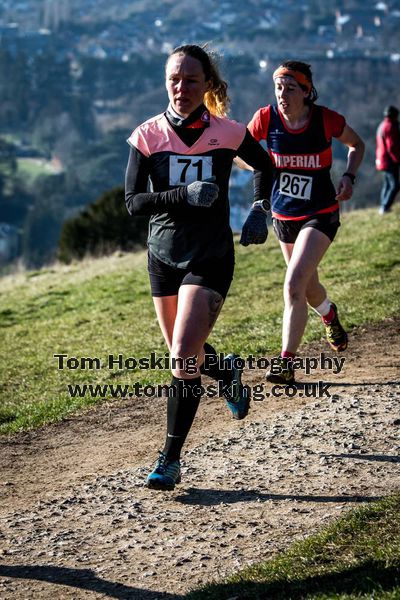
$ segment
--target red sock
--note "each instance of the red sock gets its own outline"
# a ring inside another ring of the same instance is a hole
[[[287,351],[282,351],[281,353],[281,357],[284,358],[290,359],[291,360],[295,358],[295,353],[294,353]]]
[[[324,324],[330,324],[333,320],[335,317],[335,312],[333,307],[331,304],[330,310],[328,314],[322,317],[322,320]]]

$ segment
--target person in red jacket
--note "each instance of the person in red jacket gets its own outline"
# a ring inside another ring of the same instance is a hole
[[[381,192],[379,213],[382,214],[389,212],[397,194],[400,189],[399,175],[400,159],[400,134],[398,118],[399,110],[393,106],[387,106],[384,111],[384,119],[378,127],[376,135],[376,169],[383,172],[383,182]]]

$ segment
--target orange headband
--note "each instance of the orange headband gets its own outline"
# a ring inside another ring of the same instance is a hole
[[[293,78],[301,85],[305,86],[308,92],[310,92],[312,88],[312,84],[310,80],[306,76],[306,75],[301,72],[284,67],[278,67],[273,74],[273,78],[274,80],[279,77],[289,76]]]

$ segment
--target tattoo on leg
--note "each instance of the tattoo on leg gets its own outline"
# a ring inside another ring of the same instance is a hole
[[[210,295],[209,304],[209,328],[212,328],[217,318],[223,303],[223,297],[219,294],[215,293]]]

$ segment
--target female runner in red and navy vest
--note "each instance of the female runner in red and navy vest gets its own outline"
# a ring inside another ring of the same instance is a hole
[[[339,202],[349,200],[352,195],[355,175],[363,157],[364,143],[354,130],[347,125],[343,116],[325,107],[314,104],[317,94],[313,84],[310,66],[302,62],[290,61],[282,64],[273,74],[277,104],[258,109],[249,125],[249,130],[258,141],[265,140],[274,168],[272,199],[273,226],[281,247],[287,266],[284,288],[284,305],[282,347],[281,355],[277,367],[267,373],[267,380],[276,383],[294,383],[292,361],[300,344],[307,322],[307,303],[319,314],[326,328],[327,339],[333,350],[342,351],[347,348],[347,335],[339,321],[336,305],[329,300],[325,289],[319,281],[317,267],[334,238],[339,226]],[[332,159],[331,143],[334,136],[348,148],[347,166],[336,190],[330,178]],[[257,206],[252,209],[243,229],[241,244],[256,243],[261,230],[266,228],[266,216]]]
[[[272,166],[269,156],[254,139],[243,125],[225,118],[228,103],[227,88],[209,54],[199,46],[189,45],[176,48],[168,58],[166,66],[166,84],[169,100],[167,111],[150,119],[135,129],[128,141],[131,147],[126,176],[126,204],[130,215],[150,215],[148,246],[148,267],[154,304],[160,328],[170,351],[171,361],[176,360],[167,408],[167,437],[155,468],[147,478],[147,486],[154,489],[172,489],[180,480],[180,453],[196,413],[201,393],[201,372],[222,383],[225,398],[234,418],[241,419],[248,415],[249,399],[241,380],[241,371],[234,355],[228,355],[220,364],[215,349],[206,342],[221,309],[233,276],[234,264],[233,237],[229,222],[228,184],[233,160],[236,155],[261,172],[254,195],[259,203],[269,197],[272,183]],[[184,360],[197,356],[198,370],[186,369]],[[152,191],[147,191],[149,179]],[[208,361],[203,363],[206,352]]]

